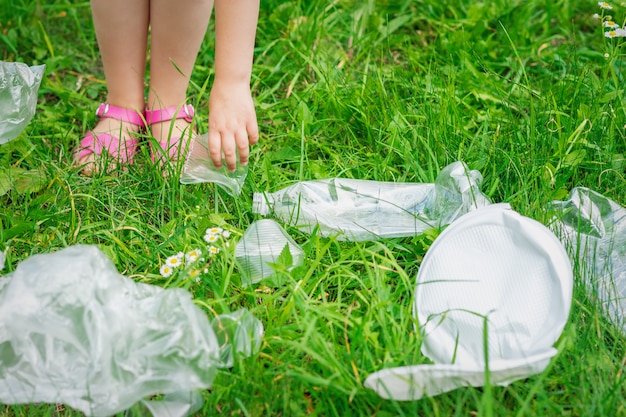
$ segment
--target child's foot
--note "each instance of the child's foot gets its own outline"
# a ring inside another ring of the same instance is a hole
[[[136,135],[145,126],[143,118],[139,112],[132,110],[101,103],[96,113],[101,118],[96,125],[82,140],[79,147],[74,154],[75,165],[82,167],[82,173],[89,175],[99,172],[104,168],[108,171],[112,169],[117,165],[132,164],[134,156],[137,152],[138,142]],[[111,165],[105,167],[107,159],[102,155],[106,153]]]
[[[150,127],[151,136],[155,138],[155,143],[152,143],[151,152],[151,159],[153,163],[157,163],[163,165],[165,162],[172,163],[185,159],[189,141],[192,135],[190,130],[194,114],[194,108],[190,105],[184,105],[180,107],[175,106],[161,109],[146,110],[146,122]]]

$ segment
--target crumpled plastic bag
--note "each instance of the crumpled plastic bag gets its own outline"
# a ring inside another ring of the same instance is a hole
[[[37,93],[43,76],[45,65],[33,66],[30,67],[23,63],[8,62],[0,61],[0,144],[3,144],[16,138],[25,128],[32,119],[35,113],[37,101]]]
[[[180,181],[183,184],[193,184],[209,182],[217,184],[229,194],[234,197],[238,196],[241,192],[248,170],[248,166],[244,165],[238,164],[234,172],[231,172],[227,169],[225,161],[220,169],[215,168],[209,154],[208,147],[208,134],[194,136],[190,144],[190,148],[183,169]]]
[[[579,265],[593,298],[599,301],[609,320],[626,335],[626,209],[603,195],[584,187],[575,187],[566,201],[553,201],[552,207],[556,212],[556,220],[552,226],[566,245],[571,248],[573,261]]]
[[[300,182],[273,193],[254,193],[253,198],[253,212],[263,215],[273,214],[284,222],[310,232],[317,224],[323,237],[338,234],[338,239],[359,241],[383,238],[414,236],[429,228],[444,226],[467,212],[490,204],[489,200],[479,189],[483,177],[477,170],[470,171],[465,163],[457,161],[444,168],[438,176],[435,183],[410,183],[380,182],[368,180],[335,178]]]
[[[136,282],[119,274],[110,260],[96,247],[78,245],[50,254],[32,256],[19,264],[14,272],[0,279],[0,404],[40,403],[63,403],[92,416],[108,416],[126,409],[147,396],[166,393],[165,401],[143,401],[143,405],[166,416],[183,416],[197,408],[198,395],[191,395],[191,391],[210,387],[219,367],[231,366],[233,351],[219,344],[226,339],[220,330],[226,320],[230,334],[239,334],[235,348],[244,355],[258,351],[263,328],[260,322],[245,311],[219,317],[211,324],[203,311],[193,303],[190,294],[182,289],[166,289]],[[184,414],[172,414],[173,409]]]

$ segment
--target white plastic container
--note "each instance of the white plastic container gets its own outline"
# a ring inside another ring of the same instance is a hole
[[[435,363],[387,369],[371,374],[364,383],[383,397],[399,400],[416,400],[425,395],[432,396],[464,386],[481,386],[485,384],[487,369],[492,384],[504,385],[543,371],[557,352],[553,345],[559,337],[568,319],[572,299],[573,277],[570,261],[562,244],[552,232],[540,223],[517,213],[507,204],[495,204],[467,214],[451,224],[435,241],[426,254],[418,272],[413,312],[419,324],[419,330],[423,335],[422,353]]]

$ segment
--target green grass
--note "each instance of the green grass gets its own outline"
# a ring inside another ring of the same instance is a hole
[[[433,182],[440,169],[458,159],[484,174],[483,190],[494,202],[508,202],[519,212],[546,223],[546,203],[564,198],[573,186],[587,186],[626,206],[626,122],[624,41],[607,39],[592,14],[600,11],[594,1],[495,0],[490,2],[418,0],[262,1],[252,83],[262,140],[254,149],[243,195],[235,199],[209,185],[186,186],[152,168],[145,150],[128,172],[84,178],[72,165],[71,155],[80,138],[95,122],[94,110],[107,94],[87,2],[64,0],[0,0],[0,60],[47,65],[36,116],[19,139],[0,147],[0,169],[31,173],[0,198],[0,249],[7,252],[6,274],[32,254],[52,252],[74,244],[96,244],[110,256],[120,272],[142,282],[188,288],[208,314],[248,307],[267,328],[260,354],[237,362],[232,370],[220,371],[200,415],[435,416],[493,415],[498,416],[626,416],[625,338],[605,320],[583,286],[583,278],[577,270],[571,316],[559,343],[560,351],[547,372],[505,387],[467,388],[415,402],[400,403],[381,399],[361,385],[368,374],[383,368],[428,362],[420,352],[420,335],[414,331],[411,307],[416,271],[432,238],[425,236],[354,244],[288,230],[306,252],[306,265],[279,276],[277,282],[242,288],[232,257],[225,251],[200,284],[187,280],[163,280],[158,273],[159,264],[170,254],[197,246],[206,227],[223,222],[239,234],[257,217],[251,212],[251,192],[279,189],[301,180],[341,177],[404,182]],[[211,28],[198,58],[189,99],[199,105],[199,131],[206,131],[207,93],[213,74],[213,33]],[[79,415],[70,411],[56,412],[54,405],[0,406],[0,416]],[[619,23],[626,18],[626,9],[617,5],[612,14]]]

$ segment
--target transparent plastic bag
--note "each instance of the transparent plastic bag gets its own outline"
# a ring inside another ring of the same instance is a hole
[[[273,193],[255,193],[253,197],[253,212],[265,215],[272,213],[284,222],[310,232],[318,224],[322,235],[327,236],[340,233],[337,238],[358,241],[380,238],[413,236],[427,229],[448,224],[465,213],[490,204],[479,188],[483,178],[478,171],[470,171],[463,162],[455,162],[442,170],[434,184],[381,182],[366,180],[336,178],[301,182]]]
[[[285,249],[289,252],[290,264],[289,269],[303,264],[304,258],[304,251],[276,221],[269,219],[264,219],[252,223],[236,246],[236,258],[242,273],[242,286],[248,286],[274,274],[271,264],[276,262]]]
[[[16,138],[25,128],[32,119],[35,113],[37,101],[37,94],[43,75],[45,67],[44,65],[30,67],[23,63],[8,62],[0,61],[0,144],[3,144]]]
[[[33,256],[20,263],[14,272],[0,279],[5,284],[0,286],[0,404],[63,403],[91,416],[108,416],[127,409],[147,396],[165,393],[164,401],[142,401],[142,405],[155,410],[195,410],[198,404],[188,404],[181,408],[181,398],[199,399],[189,391],[211,387],[218,368],[232,365],[232,353],[250,354],[258,349],[263,328],[260,322],[245,311],[235,312],[214,320],[212,326],[203,311],[192,302],[190,294],[182,289],[166,289],[136,282],[119,274],[110,260],[97,248],[90,246],[75,246],[50,254]],[[220,345],[220,339],[224,342],[232,340],[215,333],[223,321],[227,322],[237,344],[230,348]]]
[[[237,164],[236,170],[233,173],[228,170],[224,161],[222,168],[215,168],[209,154],[208,147],[208,134],[193,137],[191,142],[189,152],[183,170],[180,182],[183,184],[194,184],[208,182],[216,183],[231,195],[235,196],[239,195],[243,186],[248,170],[248,165]]]
[[[552,226],[566,245],[570,247],[574,262],[578,263],[580,272],[582,271],[592,296],[597,298],[609,319],[626,335],[626,209],[603,195],[584,187],[577,187],[572,190],[567,200],[553,202],[552,207],[556,212],[556,220]]]

